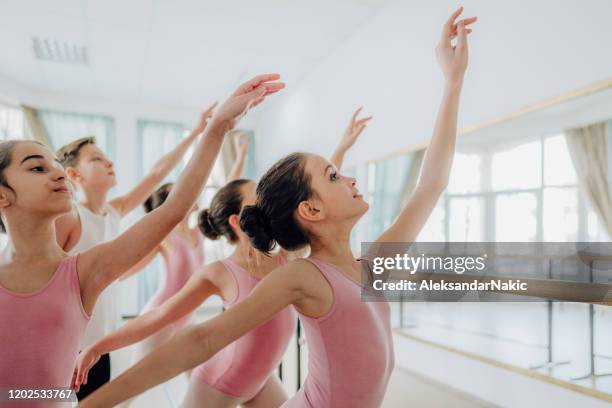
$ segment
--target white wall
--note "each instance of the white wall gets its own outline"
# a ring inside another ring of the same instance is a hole
[[[329,154],[333,147],[332,140],[340,136],[353,109],[363,104],[365,113],[374,114],[375,118],[347,160],[348,165],[424,141],[430,137],[444,79],[435,61],[434,48],[438,40],[441,25],[458,2],[444,0],[416,0],[412,1],[392,1],[344,43],[340,48],[297,84],[289,83],[286,90],[258,115],[257,136],[265,147],[257,152],[260,166],[267,167],[284,154],[297,150],[303,150]],[[606,0],[570,1],[505,2],[484,0],[467,0],[462,2],[468,16],[478,15],[479,19],[470,38],[470,64],[464,85],[459,123],[460,128],[476,124],[527,105],[612,77],[612,54],[610,50],[612,3]]]

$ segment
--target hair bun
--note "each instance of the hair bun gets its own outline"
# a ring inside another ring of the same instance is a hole
[[[276,243],[270,232],[270,227],[265,215],[258,206],[254,205],[247,206],[242,210],[240,218],[240,226],[250,239],[252,246],[261,252],[268,253],[274,248]]]
[[[198,218],[198,226],[203,235],[211,240],[215,240],[219,238],[220,234],[215,226],[211,217],[209,209],[204,209],[199,213]]]

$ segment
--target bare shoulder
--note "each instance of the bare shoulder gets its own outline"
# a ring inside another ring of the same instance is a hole
[[[315,265],[307,260],[302,258],[291,260],[291,261],[271,272],[284,280],[286,280],[289,286],[307,295],[315,293],[317,288],[320,288],[322,283],[324,284],[326,280]]]
[[[198,276],[199,279],[207,280],[218,286],[222,282],[227,279],[228,272],[225,267],[221,261],[216,261],[199,268],[194,274],[194,276]]]
[[[72,209],[67,213],[61,215],[55,220],[56,236],[58,244],[65,250],[69,250],[71,248],[65,248],[76,240],[77,236],[80,232],[80,218],[75,205],[73,205]]]

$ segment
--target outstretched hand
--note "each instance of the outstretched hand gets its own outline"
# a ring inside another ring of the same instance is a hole
[[[207,124],[209,119],[213,116],[215,107],[219,104],[216,100],[215,102],[204,111],[200,114],[199,120],[197,125],[194,130],[198,134],[202,133],[206,127]]]
[[[443,27],[440,42],[436,48],[436,52],[439,64],[448,82],[460,84],[466,71],[468,59],[468,46],[467,35],[473,31],[467,27],[477,21],[477,17],[472,17],[456,21],[463,11],[463,7],[461,7],[452,14]],[[452,46],[452,41],[457,37],[456,45]]]
[[[212,121],[218,125],[222,126],[225,131],[233,129],[239,121],[249,110],[264,101],[267,96],[284,88],[285,84],[281,82],[274,82],[281,78],[279,74],[264,74],[254,78],[241,85],[218,109]]]
[[[233,137],[233,143],[235,151],[240,154],[246,154],[248,150],[249,140],[248,135],[244,133],[239,131]]]
[[[340,147],[346,150],[353,146],[356,141],[367,125],[367,123],[374,117],[370,116],[362,118],[358,118],[358,116],[361,111],[363,107],[359,107],[352,116],[348,126],[340,142]]]
[[[90,346],[78,356],[73,372],[71,383],[71,388],[78,392],[82,384],[87,384],[88,374],[90,370],[99,360],[101,356],[93,350]]]

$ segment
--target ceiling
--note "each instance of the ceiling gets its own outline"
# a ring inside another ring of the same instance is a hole
[[[203,101],[221,98],[235,86],[256,73],[273,71],[281,73],[286,81],[296,82],[343,43],[363,24],[385,6],[388,0],[320,0],[300,1],[262,0],[174,1],[152,0],[64,0],[44,1],[22,0],[0,0],[0,75],[36,90],[69,95],[110,98],[128,101],[190,107],[198,106]],[[90,64],[86,66],[38,60],[34,53],[32,37],[87,47]]]

